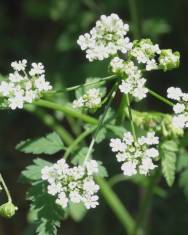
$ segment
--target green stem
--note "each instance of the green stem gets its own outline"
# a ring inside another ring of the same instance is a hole
[[[38,118],[47,126],[57,132],[66,144],[69,145],[73,142],[73,138],[72,137],[66,129],[65,129],[60,125],[58,123],[55,119],[54,117],[42,110],[37,109],[33,106],[27,105],[23,108],[27,111],[34,114],[37,118]]]
[[[166,104],[170,106],[174,106],[174,104],[170,101],[167,99],[163,97],[157,93],[149,89],[149,93],[153,96]]]
[[[73,109],[73,108],[70,107],[62,104],[58,104],[50,101],[39,99],[41,100],[34,101],[33,104],[44,108],[48,108],[53,110],[63,112],[65,115],[74,117],[86,122],[90,124],[92,124],[96,125],[98,123],[96,119]]]
[[[115,83],[110,92],[109,98],[110,97],[108,102],[106,106],[105,107],[104,113],[103,114],[99,121],[95,132],[93,136],[90,144],[89,147],[84,163],[87,161],[92,151],[93,147],[94,146],[97,135],[101,127],[106,116],[108,110],[116,94],[117,89],[118,87],[119,81]]]
[[[2,185],[4,189],[8,199],[8,202],[12,202],[12,199],[9,191],[3,178],[1,172],[0,175],[0,182]]]
[[[125,117],[125,111],[124,113],[125,108],[127,105],[127,100],[125,95],[123,95],[123,98],[122,96],[121,100],[117,113],[117,123],[120,123],[120,125],[123,121]]]
[[[88,129],[82,133],[82,134],[78,136],[78,138],[74,141],[72,143],[67,149],[64,155],[64,158],[67,159],[70,153],[72,153],[80,142],[82,142],[82,140],[83,140],[90,134],[95,130],[95,128],[91,128],[89,129]]]
[[[79,85],[74,86],[67,88],[55,91],[48,92],[47,94],[55,94],[65,92],[73,91],[79,88],[84,87],[91,86],[89,85],[103,84],[107,81],[114,79],[118,76],[115,75],[112,75],[107,77],[101,78],[101,79],[97,81],[89,82]]]
[[[136,132],[135,129],[133,120],[132,113],[130,105],[129,95],[127,93],[126,95],[126,99],[128,107],[129,118],[131,125],[131,129],[133,136],[135,142],[137,142]]]
[[[125,229],[127,232],[127,234],[131,235],[133,230],[135,226],[135,224],[134,220],[131,216],[128,211],[124,206],[117,196],[106,181],[103,178],[99,177],[95,177],[96,181],[99,185],[101,189],[101,192],[108,205],[110,206],[114,213],[122,224]]]
[[[122,174],[118,174],[114,176],[109,179],[108,182],[111,187],[113,187],[117,184],[125,181],[130,181],[137,185],[141,186],[145,188],[149,187],[148,186],[148,184],[149,180],[144,179],[144,181],[140,181],[135,178],[136,179],[132,178],[128,177],[130,176],[126,176]],[[156,186],[154,190],[154,193],[158,196],[164,198],[167,196],[167,193],[161,188],[157,186]]]
[[[137,4],[138,6],[137,0],[129,0],[129,6],[131,17],[131,19],[133,23],[133,33],[134,39],[140,39],[141,37],[141,20],[139,18],[138,8]]]
[[[155,173],[151,176],[150,181],[144,195],[143,199],[142,199],[140,208],[137,221],[134,230],[133,235],[137,235],[139,232],[140,231],[145,231],[146,219],[147,221],[148,214],[150,207],[151,202],[153,194],[159,179],[160,175],[160,171],[158,168]]]

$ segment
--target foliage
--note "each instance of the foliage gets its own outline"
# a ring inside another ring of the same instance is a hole
[[[58,134],[53,132],[54,133],[47,134],[46,137],[42,137],[35,140],[30,140],[30,139],[20,142],[16,147],[16,149],[20,151],[25,153],[40,154],[46,154],[51,155],[56,153],[64,149],[64,145],[61,139]]]
[[[25,216],[24,192],[20,192],[21,185],[15,183],[19,170],[30,163],[30,158],[17,157],[10,149],[20,137],[25,136],[26,129],[29,136],[42,136],[35,139],[26,139],[17,145],[16,149],[29,155],[51,155],[56,154],[51,161],[55,162],[57,156],[61,157],[74,142],[67,159],[75,165],[83,165],[89,150],[89,159],[92,157],[97,159],[100,177],[114,177],[114,189],[119,199],[117,208],[121,208],[119,215],[114,200],[107,200],[111,198],[110,190],[104,194],[105,185],[100,185],[101,189],[99,209],[93,210],[84,218],[87,212],[82,203],[71,203],[66,211],[55,203],[55,198],[47,193],[47,186],[41,179],[41,169],[45,166],[51,166],[51,162],[37,158],[22,172],[21,180],[29,186],[27,197],[30,204],[31,221],[34,225],[28,226],[28,235],[34,234],[35,225],[38,234],[43,235],[57,234],[62,224],[62,232],[68,234],[67,227],[73,227],[71,233],[76,234],[90,233],[91,235],[115,233],[119,234],[127,232],[125,211],[130,209],[130,217],[134,219],[140,215],[138,202],[145,198],[142,192],[146,192],[146,197],[150,194],[151,178],[150,174],[145,176],[122,177],[118,178],[120,172],[119,165],[115,163],[114,155],[109,151],[108,143],[110,138],[123,138],[124,133],[131,130],[131,124],[127,102],[123,102],[122,95],[118,91],[97,133],[95,132],[108,104],[109,94],[115,82],[120,78],[104,81],[109,60],[91,63],[84,63],[75,41],[79,34],[87,31],[93,25],[100,13],[117,12],[130,23],[131,41],[134,35],[138,39],[141,35],[135,33],[139,23],[143,38],[147,37],[152,39],[155,43],[160,41],[163,46],[169,45],[173,48],[181,48],[182,62],[187,55],[183,50],[187,43],[179,45],[180,41],[186,42],[187,33],[183,27],[185,14],[178,14],[181,8],[187,5],[183,0],[177,1],[162,1],[152,2],[147,0],[142,8],[143,2],[139,2],[140,17],[138,23],[130,10],[128,1],[108,1],[98,2],[91,0],[77,2],[56,0],[45,3],[41,1],[29,0],[22,2],[2,2],[0,11],[2,39],[1,52],[3,59],[0,66],[3,74],[7,74],[7,63],[16,57],[40,60],[47,66],[47,76],[54,88],[52,92],[44,95],[41,99],[63,107],[47,113],[36,103],[30,104],[25,108],[38,118],[40,122],[35,121],[34,117],[23,112],[11,112],[7,111],[5,99],[0,96],[1,114],[1,126],[2,136],[0,140],[2,148],[1,166],[11,190],[13,200],[19,205],[19,211],[14,218],[16,222],[13,226],[14,233],[24,234],[20,227]],[[179,185],[187,199],[188,195],[188,163],[186,131],[175,129],[171,126],[173,117],[165,105],[158,105],[157,101],[149,97],[148,101],[137,103],[130,97],[131,109],[137,137],[143,136],[148,131],[155,131],[160,139],[160,154],[155,164],[163,169],[160,176],[163,175],[169,187],[173,185],[171,191],[162,184],[160,178],[156,180],[158,186],[154,187],[155,197],[145,203],[150,206],[153,219],[146,226],[151,234],[186,234],[186,215],[187,205],[179,193],[178,185],[174,182],[177,176]],[[85,83],[96,81],[95,85],[88,86],[82,85],[74,91],[77,99],[92,87],[100,90],[103,102],[100,108],[93,110],[85,110],[75,111],[72,107],[73,94],[66,91],[66,87],[83,84],[83,77],[87,77]],[[171,84],[184,86],[184,80],[175,81],[178,72],[165,73],[165,79],[160,71],[154,71],[148,74],[147,87],[164,94],[164,89]],[[82,224],[74,228],[70,221],[63,223],[68,217]],[[83,139],[79,139],[80,135],[93,127],[93,131]],[[88,145],[94,136],[96,145],[90,151]],[[186,66],[181,66],[180,76],[186,76]],[[174,211],[176,211],[176,225],[172,225]],[[51,128],[53,132],[44,136],[40,133],[49,132]],[[113,221],[115,216],[123,226]],[[140,211],[147,221],[148,214]],[[64,93],[52,93],[63,89]],[[123,207],[119,206],[120,200],[124,203]],[[114,215],[108,210],[107,205],[111,208]],[[104,213],[108,221],[108,227],[104,218]],[[5,76],[0,76],[0,80],[5,80]],[[166,226],[160,225],[166,220]],[[4,233],[10,233],[8,227]],[[166,195],[158,200],[159,195]],[[67,142],[66,133],[70,136]],[[11,166],[11,174],[7,173]],[[87,117],[92,118],[87,123]],[[108,71],[111,75],[111,70],[109,66]],[[158,111],[153,113],[154,107]],[[78,118],[80,114],[86,116]],[[6,192],[2,186],[2,193]],[[102,197],[106,205],[102,204]],[[119,181],[123,183],[116,186]],[[117,55],[124,59],[123,55]],[[145,225],[141,226],[140,231]]]

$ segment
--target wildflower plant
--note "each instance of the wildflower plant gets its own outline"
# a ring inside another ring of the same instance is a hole
[[[59,156],[59,160],[47,161],[40,158],[34,159],[33,164],[27,167],[21,174],[21,180],[29,184],[32,188],[28,191],[27,198],[31,203],[30,212],[35,214],[33,222],[38,224],[36,233],[40,235],[55,235],[61,221],[69,217],[80,220],[84,217],[87,211],[99,206],[101,201],[100,194],[104,197],[111,208],[124,226],[129,235],[136,234],[135,231],[144,229],[124,207],[110,186],[109,182],[105,178],[108,174],[102,159],[98,162],[95,149],[96,144],[109,142],[104,147],[113,153],[113,157],[109,160],[118,167],[119,171],[124,177],[134,181],[135,177],[144,177],[154,189],[163,174],[168,186],[172,185],[175,179],[177,155],[179,154],[179,143],[188,125],[188,95],[179,88],[170,87],[167,91],[167,98],[163,97],[150,89],[147,83],[148,71],[157,70],[166,71],[177,68],[179,64],[180,56],[178,52],[174,52],[170,49],[163,49],[149,39],[131,40],[128,35],[129,27],[116,13],[108,16],[102,15],[90,32],[79,36],[77,43],[86,54],[86,58],[89,62],[108,59],[110,65],[106,69],[111,74],[103,78],[90,78],[83,84],[59,90],[55,90],[45,77],[45,70],[42,63],[32,63],[29,72],[26,68],[28,62],[24,59],[10,64],[13,70],[0,84],[1,108],[14,109],[23,109],[34,113],[41,107],[64,113],[66,118],[72,117],[79,120],[80,127],[78,136],[74,139],[72,135],[72,130],[66,130],[50,115],[53,125],[42,118],[43,122],[55,131],[35,140],[28,139],[19,143],[15,149],[28,154],[38,155],[42,154]],[[172,107],[175,114],[167,114],[158,112],[138,111],[132,108],[133,102],[140,103],[150,95]],[[7,193],[9,209],[6,205],[0,207],[0,214],[10,217],[14,214],[17,208],[12,204],[12,199],[4,181],[1,176],[2,189]],[[53,102],[53,98],[59,94],[72,91],[76,91],[74,100],[67,103],[61,103]],[[114,107],[113,102],[119,103],[118,93],[122,96],[120,103]],[[146,193],[151,193],[152,189],[148,188]],[[92,136],[89,146],[88,143],[89,136]],[[117,162],[122,163],[120,168]],[[145,214],[144,208],[141,215]]]

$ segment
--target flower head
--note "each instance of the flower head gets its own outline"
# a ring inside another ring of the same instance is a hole
[[[11,66],[14,70],[14,72],[9,74],[8,81],[2,81],[0,84],[0,96],[3,96],[6,106],[7,106],[13,110],[18,108],[22,109],[25,103],[32,103],[32,101],[40,97],[43,93],[48,91],[52,89],[52,87],[49,82],[48,83],[45,79],[44,71],[45,73],[44,67],[41,63],[35,64],[37,63],[32,63],[32,67],[28,75],[25,70],[27,65],[27,61],[25,60],[21,60],[23,61],[16,61],[11,63]]]
[[[73,107],[76,108],[81,108],[83,107],[91,109],[95,109],[100,107],[101,105],[101,97],[102,99],[100,89],[92,88],[88,90],[87,90],[85,94],[77,99],[73,101]]]
[[[176,87],[171,87],[167,89],[167,97],[178,102],[173,107],[174,115],[172,119],[172,123],[175,128],[181,128],[179,129],[188,128],[188,101],[188,93],[183,93],[181,89]]]
[[[63,158],[53,165],[48,167],[48,166],[44,167],[41,172],[43,180],[47,181],[48,185],[47,189],[48,193],[56,197],[56,203],[60,205],[64,208],[68,207],[70,202],[74,203],[78,203],[83,202],[87,209],[94,208],[98,205],[98,197],[96,194],[99,190],[99,186],[95,183],[93,175],[98,173],[98,163],[94,160],[90,160],[85,163],[84,166],[78,166],[70,167]]]
[[[95,27],[90,30],[90,32],[80,36],[77,42],[80,46],[82,50],[86,50],[86,57],[89,61],[98,60],[102,60],[108,57],[117,53],[117,51],[122,51],[120,52],[125,53],[132,48],[132,43],[130,43],[129,39],[126,35],[129,29],[129,28],[128,24],[124,24],[117,14],[112,14],[109,16],[102,15],[98,21],[96,23]]]
[[[111,139],[110,146],[111,147],[113,152],[116,152],[116,157],[118,162],[122,162],[122,164],[121,168],[123,172],[124,175],[131,176],[139,173],[140,174],[146,175],[152,170],[157,167],[153,162],[153,160],[157,159],[159,155],[159,151],[153,146],[159,143],[159,139],[155,134],[154,132],[148,132],[146,136],[142,136],[138,138],[137,142],[135,142],[133,137],[131,133],[127,131],[124,135],[122,140],[120,139]]]

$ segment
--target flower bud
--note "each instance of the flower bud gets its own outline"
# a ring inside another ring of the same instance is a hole
[[[7,218],[12,218],[10,217],[14,216],[15,213],[18,208],[11,202],[7,202],[0,206],[0,216]]]
[[[159,58],[159,67],[165,71],[173,69],[178,67],[180,62],[180,56],[179,52],[175,52],[173,53],[171,49],[165,49],[167,50],[162,50]]]

